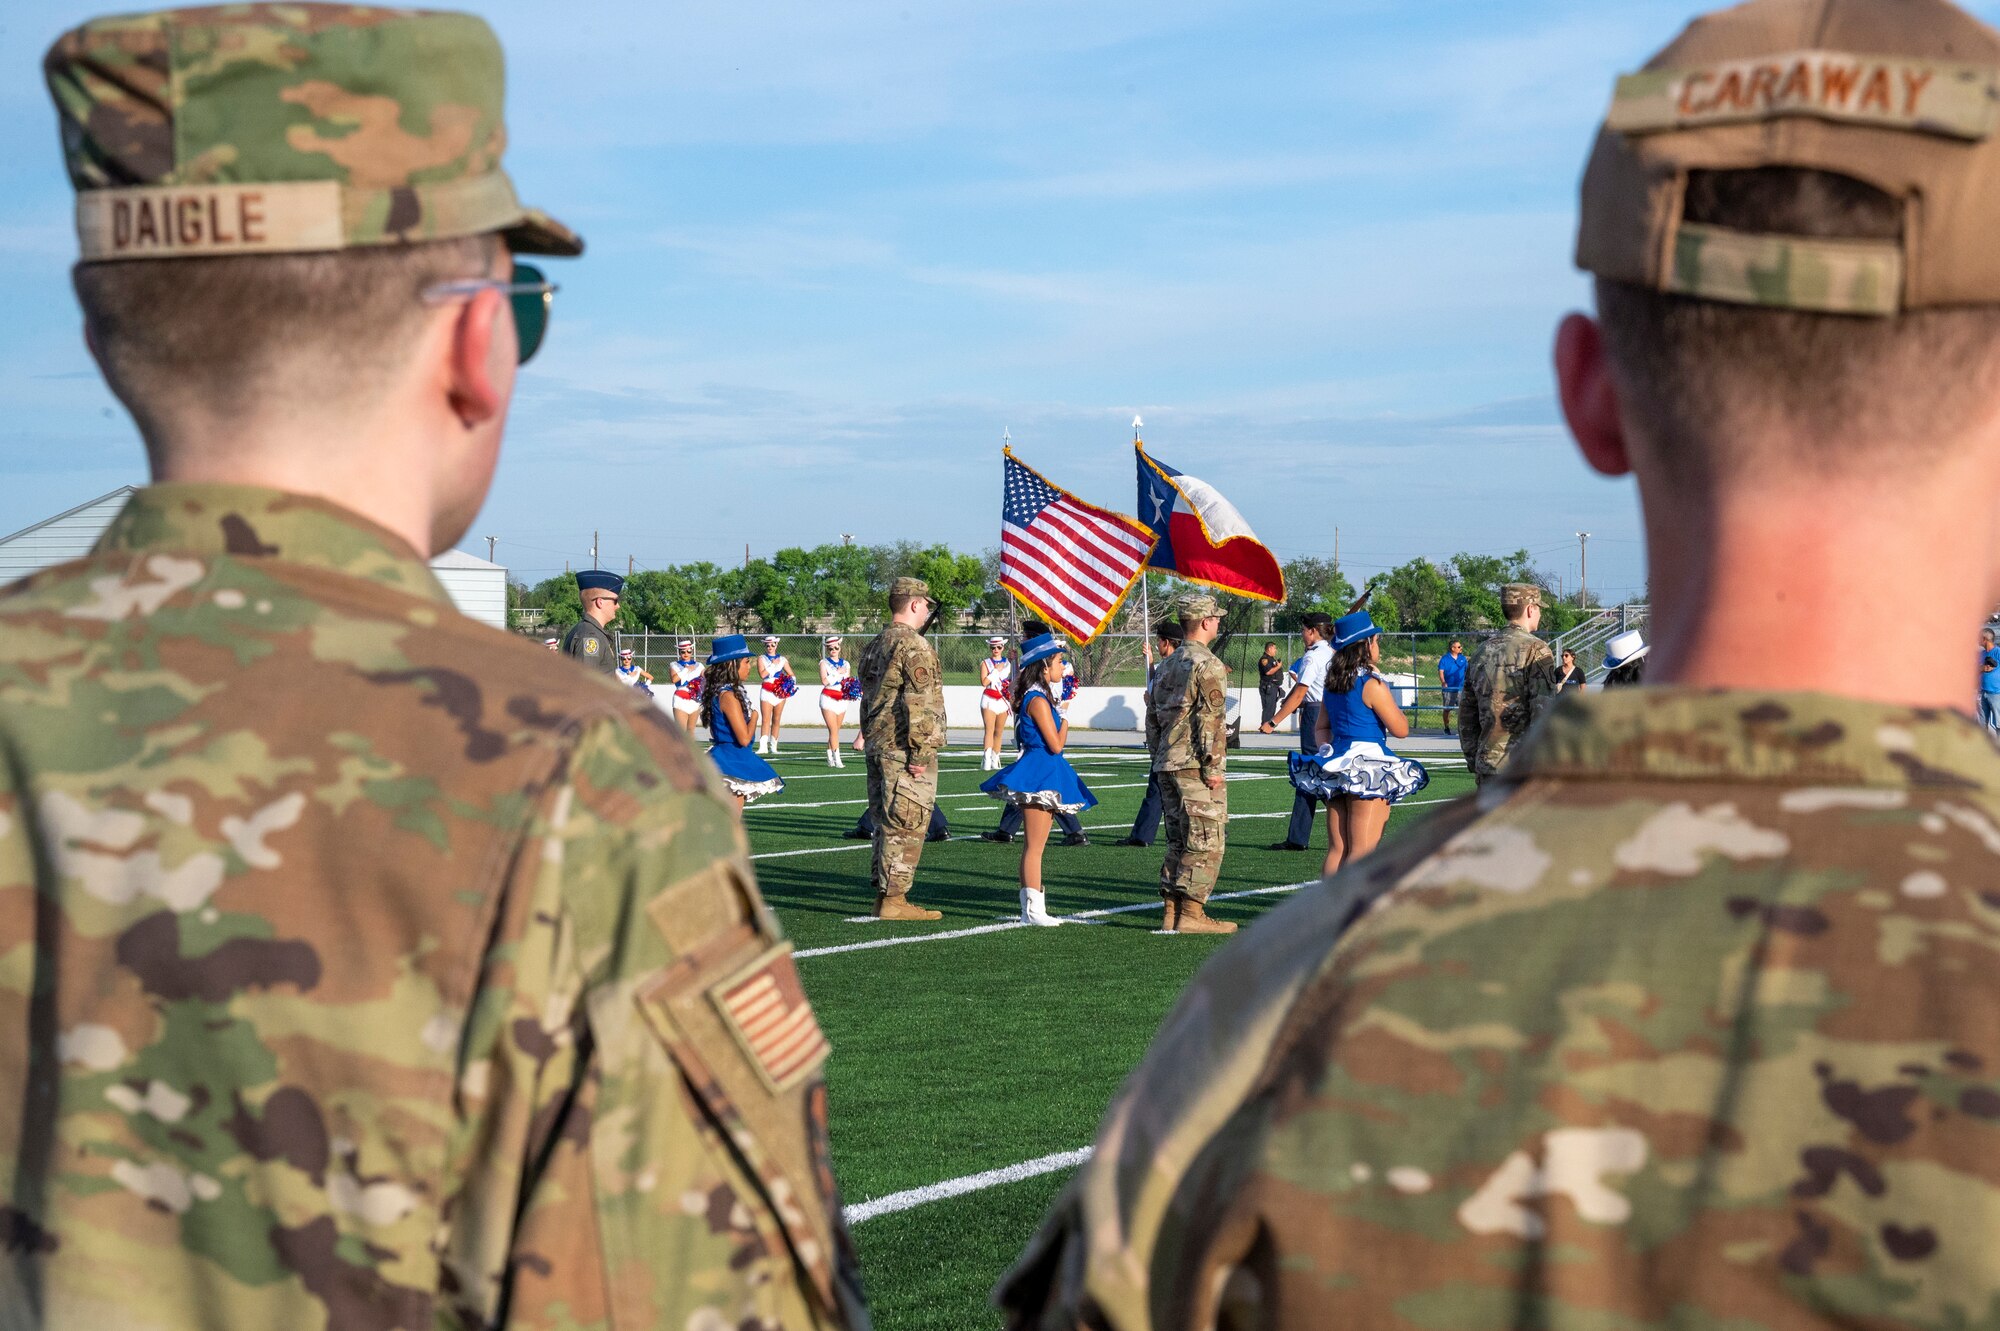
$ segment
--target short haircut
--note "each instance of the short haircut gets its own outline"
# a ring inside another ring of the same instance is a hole
[[[919,599],[930,601],[930,597],[918,595],[892,595],[889,602],[892,613],[900,613],[908,608],[911,601]]]
[[[1597,300],[1614,374],[1630,411],[1644,423],[1662,473],[1673,482],[1704,484],[1762,470],[1833,474],[1846,468],[1933,458],[1978,420],[2000,389],[2000,305],[1921,309],[1882,318],[1731,304],[1651,291],[1609,280],[1597,281]],[[1904,203],[1883,191],[1850,177],[1817,170],[1770,167],[1745,170],[1689,172],[1683,209],[1685,221],[1756,233],[1859,240],[1897,240],[1903,235]]]
[[[336,405],[370,395],[403,361],[428,311],[421,294],[436,283],[493,274],[503,248],[498,236],[484,235],[444,241],[353,248],[336,252],[88,262],[75,265],[72,282],[109,385],[145,429],[177,401],[197,401],[218,414],[238,414],[257,401],[288,393],[307,401]]]

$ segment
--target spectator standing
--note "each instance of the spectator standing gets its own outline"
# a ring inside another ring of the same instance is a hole
[[[1566,648],[1561,652],[1557,683],[1557,692],[1572,690],[1583,690],[1586,686],[1586,675],[1578,664],[1573,650]]]
[[[1449,645],[1447,653],[1441,658],[1438,669],[1441,688],[1441,704],[1444,734],[1452,734],[1452,719],[1460,704],[1460,698],[1466,676],[1468,661],[1460,640],[1454,639]]]

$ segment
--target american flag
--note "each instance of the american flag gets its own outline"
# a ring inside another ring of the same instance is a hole
[[[760,1072],[775,1090],[785,1091],[823,1064],[831,1048],[817,1023],[796,972],[789,944],[781,944],[744,972],[712,991],[712,995],[739,1040],[753,1057]]]
[[[1044,616],[1052,626],[1078,642],[1088,642],[1102,632],[1139,575],[1155,540],[1152,531],[1137,520],[1081,501],[1054,486],[1007,451],[1005,456],[1000,584]]]

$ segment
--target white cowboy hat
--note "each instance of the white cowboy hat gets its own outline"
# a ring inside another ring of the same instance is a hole
[[[1607,671],[1616,669],[1632,661],[1644,658],[1651,649],[1638,631],[1632,630],[1621,634],[1612,639],[1607,646],[1603,664]]]

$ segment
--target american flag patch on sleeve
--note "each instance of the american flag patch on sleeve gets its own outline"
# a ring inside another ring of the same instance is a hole
[[[765,1081],[775,1093],[789,1090],[820,1067],[831,1048],[819,1027],[796,972],[790,943],[781,943],[735,975],[712,988],[708,993],[727,1025]]]

